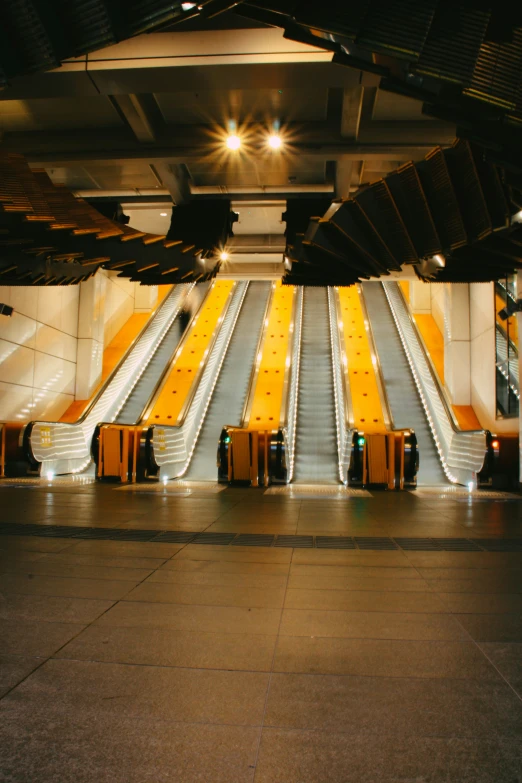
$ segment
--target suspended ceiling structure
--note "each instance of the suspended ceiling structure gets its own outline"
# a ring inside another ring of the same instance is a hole
[[[133,5],[113,44],[106,25],[104,35],[76,37],[74,51],[32,48],[32,59],[10,69],[0,55],[5,87],[0,93],[0,147],[7,172],[15,154],[41,179],[47,175],[47,200],[37,221],[49,217],[55,233],[46,245],[42,231],[31,233],[31,249],[20,244],[25,227],[2,215],[5,239],[0,247],[0,274],[6,284],[49,284],[76,282],[103,266],[145,283],[207,278],[218,272],[226,277],[278,277],[296,284],[341,284],[387,275],[458,281],[492,279],[519,266],[518,213],[520,209],[516,161],[506,140],[508,121],[518,108],[488,88],[484,49],[496,45],[498,58],[519,56],[517,19],[493,41],[494,10],[468,4],[431,2],[423,6],[401,1],[384,13],[381,3],[332,3],[327,10],[310,3],[208,3],[152,3],[146,25]],[[88,228],[68,212],[59,229],[52,204],[60,200],[51,187],[72,193],[117,226],[113,236],[107,221],[97,236],[99,253],[78,234]],[[501,140],[492,156],[486,131],[469,146],[461,111],[474,102],[475,118],[486,130],[496,117]],[[469,37],[460,57],[469,60],[468,74],[430,58],[434,39],[447,42],[446,64],[459,43],[458,29]],[[24,257],[48,266],[32,275]],[[141,250],[121,255],[122,241]],[[236,134],[240,149],[228,149],[227,140]],[[281,140],[276,150],[267,143],[272,134]],[[453,78],[452,104],[444,92]],[[63,263],[81,267],[68,276]],[[38,211],[31,201],[24,219]],[[222,215],[209,225],[221,201]],[[94,5],[112,10],[109,0]],[[142,235],[130,237],[129,226]],[[477,87],[481,67],[484,83]],[[83,5],[77,0],[71,14]]]

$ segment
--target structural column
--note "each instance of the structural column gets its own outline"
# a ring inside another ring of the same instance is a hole
[[[104,274],[97,273],[87,281],[81,284],[79,307],[76,388],[75,393],[76,399],[88,399],[101,381],[104,343],[104,310],[107,280]]]
[[[470,332],[469,284],[447,284],[444,288],[444,355],[445,385],[453,405],[471,405]]]

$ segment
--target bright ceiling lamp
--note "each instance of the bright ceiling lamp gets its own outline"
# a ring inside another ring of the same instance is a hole
[[[224,251],[222,251],[219,257],[222,262],[226,262],[229,258],[229,256],[228,252]]]
[[[235,134],[230,134],[226,140],[226,144],[227,148],[234,151],[238,150],[241,146],[241,140],[239,136]]]
[[[273,134],[269,136],[268,140],[268,144],[271,149],[276,150],[280,149],[282,145],[282,141],[281,137],[277,134]]]

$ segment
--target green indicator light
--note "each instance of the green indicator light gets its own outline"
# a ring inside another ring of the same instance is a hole
[[[357,442],[359,446],[364,446],[365,442],[365,439],[363,437],[359,437]]]
[[[228,436],[226,437],[225,437],[224,441],[225,443],[229,443],[231,442],[231,438]]]

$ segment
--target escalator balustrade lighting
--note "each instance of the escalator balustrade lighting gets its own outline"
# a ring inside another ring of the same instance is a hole
[[[292,314],[294,304],[295,290],[292,286],[283,286],[279,281],[275,286],[272,302],[266,325],[266,331],[260,358],[259,367],[248,425],[249,429],[264,430],[271,430],[279,427],[282,406],[288,351],[290,342]]]
[[[176,425],[198,377],[199,371],[203,366],[211,346],[212,340],[235,284],[229,280],[215,282],[196,318],[187,337],[175,356],[170,372],[147,418],[148,425]]]

